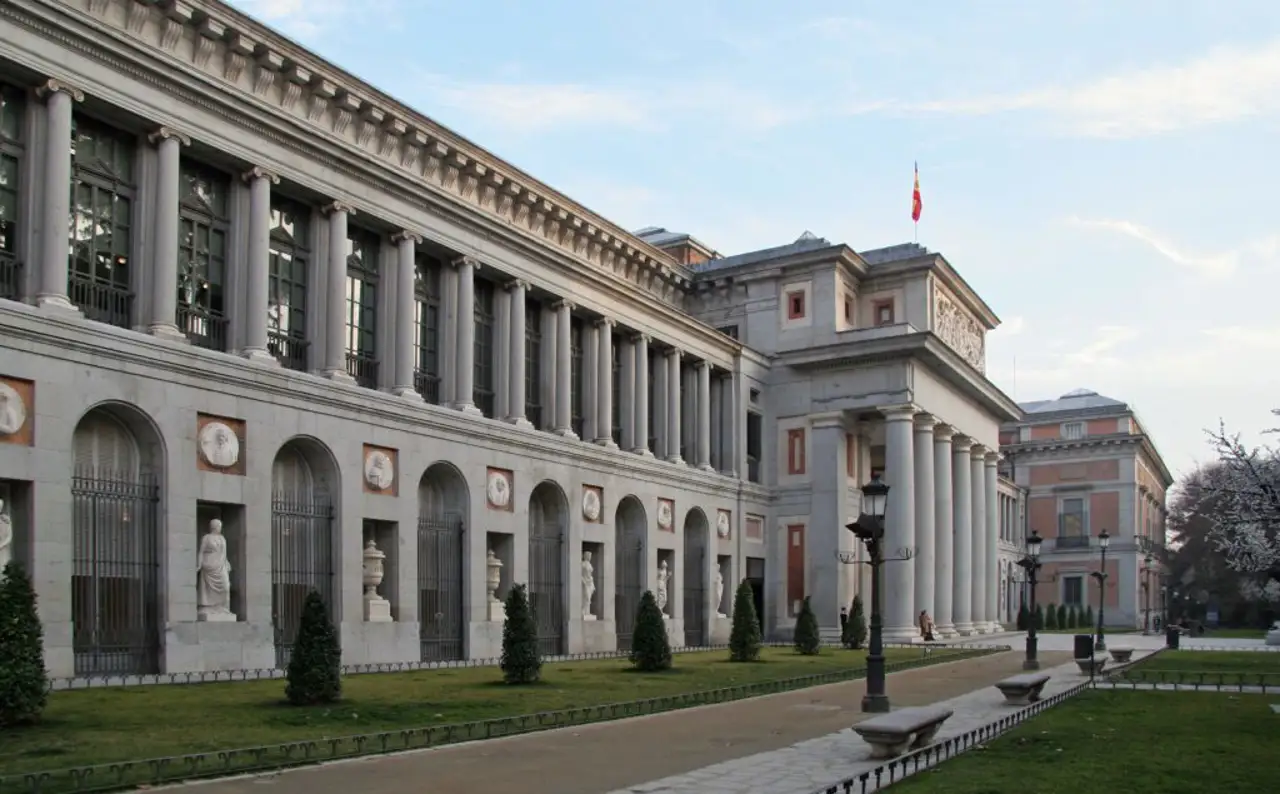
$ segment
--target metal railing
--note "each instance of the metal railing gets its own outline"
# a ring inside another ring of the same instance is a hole
[[[440,379],[438,375],[421,369],[414,369],[414,390],[422,396],[425,402],[436,405],[440,403],[439,389],[440,385]]]
[[[1107,675],[1104,682],[1119,688],[1142,689],[1162,688],[1183,689],[1195,691],[1259,691],[1263,693],[1280,689],[1280,672],[1179,671],[1143,669],[1138,666]]]
[[[177,324],[179,328],[195,346],[216,351],[227,351],[227,343],[228,319],[219,313],[201,306],[180,303],[177,309]]]
[[[306,339],[271,329],[268,334],[268,348],[270,353],[280,362],[283,367],[297,371],[306,371],[309,343]]]
[[[347,373],[361,386],[367,388],[376,388],[379,365],[378,360],[371,354],[347,351],[345,355]]]
[[[808,675],[658,697],[462,723],[438,725],[320,739],[311,739],[255,747],[230,749],[0,776],[0,794],[51,794],[101,792],[209,778],[272,771],[351,758],[422,749],[667,712],[691,707],[717,704],[863,678],[867,672],[864,666]],[[1008,650],[987,647],[934,655],[926,648],[919,658],[886,664],[887,672],[898,672],[930,665],[940,660],[955,661]]]
[[[1069,549],[1088,548],[1090,545],[1090,537],[1083,535],[1058,536],[1054,541],[1054,549]]]
[[[15,257],[12,253],[0,251],[0,298],[14,300],[21,299],[23,263]]]
[[[80,309],[88,319],[124,328],[130,328],[134,295],[130,289],[98,282],[90,278],[73,273],[69,279],[69,300]]]

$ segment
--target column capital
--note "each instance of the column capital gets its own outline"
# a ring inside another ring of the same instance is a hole
[[[423,237],[418,233],[408,230],[403,230],[395,233],[391,237],[391,242],[398,244],[402,242],[408,241],[412,242],[416,245],[420,245],[423,241]]]
[[[886,422],[911,421],[915,415],[917,411],[916,407],[911,403],[898,405],[884,406],[878,408]]]
[[[529,282],[519,278],[508,281],[503,285],[505,289],[513,292],[522,290],[527,291],[529,288]]]
[[[190,137],[172,127],[166,126],[162,126],[157,129],[148,135],[148,141],[153,145],[158,146],[161,142],[171,139],[176,139],[181,146],[189,146],[191,143]]]
[[[605,328],[615,325],[615,320],[610,317],[604,317],[602,316],[594,321],[594,326],[601,328]]]
[[[642,332],[635,332],[629,336],[630,341],[634,343],[646,345],[650,344],[651,338],[649,335]]]
[[[345,213],[351,217],[357,214],[355,210],[351,205],[339,200],[335,200],[328,204],[321,207],[322,214],[329,215],[340,212]]]
[[[481,262],[473,256],[464,254],[452,258],[448,263],[451,267],[458,268],[466,265],[471,267],[475,270],[480,270],[482,266]]]
[[[703,358],[694,365],[699,369],[706,369],[709,375],[712,368],[712,365],[710,361]]]
[[[941,443],[943,442],[950,443],[955,435],[954,428],[943,423],[938,423],[934,429],[934,434],[935,442]]]
[[[988,451],[985,446],[974,442],[971,446],[970,451],[971,455],[975,461],[982,461]]]
[[[973,440],[969,437],[958,433],[954,433],[952,441],[953,450],[958,453],[970,453],[974,445]]]
[[[54,78],[47,80],[36,89],[37,97],[42,100],[47,100],[51,95],[59,93],[64,93],[71,97],[74,102],[84,102],[84,93],[79,89],[61,80]]]
[[[832,411],[808,416],[810,424],[814,429],[835,427],[847,432],[844,414],[842,411]]]
[[[669,358],[678,358],[682,355],[682,351],[677,347],[672,346],[664,351],[664,355]]]
[[[552,304],[551,308],[556,311],[568,311],[570,313],[576,309],[576,305],[568,299],[561,299]]]
[[[1003,456],[996,452],[992,451],[988,451],[985,456],[985,465],[992,468],[996,467]]]
[[[258,179],[267,179],[272,185],[276,185],[280,183],[280,177],[272,171],[264,167],[258,166],[254,166],[247,170],[241,174],[241,179],[247,183],[250,183]]]
[[[933,415],[926,413],[919,413],[914,416],[915,431],[919,433],[932,433],[940,423]]]

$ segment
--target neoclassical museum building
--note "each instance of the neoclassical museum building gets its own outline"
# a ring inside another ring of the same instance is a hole
[[[502,600],[514,584],[527,584],[546,655],[628,648],[640,594],[655,591],[677,646],[725,642],[736,585],[750,582],[767,637],[786,638],[803,597],[810,596],[825,634],[838,632],[840,609],[869,582],[847,523],[858,517],[861,485],[878,472],[890,486],[887,546],[915,555],[885,568],[886,637],[910,641],[924,609],[945,635],[987,633],[1000,621],[998,428],[1022,413],[984,374],[984,336],[999,320],[943,257],[912,244],[865,252],[807,234],[777,248],[724,257],[692,237],[655,228],[629,232],[217,0],[7,0],[0,8],[0,516],[12,530],[0,557],[20,560],[35,578],[50,670],[57,677],[276,668],[288,659],[306,593],[319,590],[339,628],[347,664],[494,657],[501,650]]]

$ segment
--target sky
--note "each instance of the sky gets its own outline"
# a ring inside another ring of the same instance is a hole
[[[1272,440],[1260,433],[1280,422],[1280,314],[1280,4],[1266,0],[1082,0],[1046,2],[917,0],[913,2],[719,0],[233,0],[233,4],[626,229],[654,225],[689,233],[725,255],[791,242],[806,230],[861,250],[913,240],[943,254],[1003,321],[988,337],[987,376],[1017,401],[1044,399],[1085,387],[1133,405],[1175,476],[1212,457],[1204,432],[1222,421],[1254,443]],[[909,219],[913,163],[919,163],[924,213],[916,230]]]

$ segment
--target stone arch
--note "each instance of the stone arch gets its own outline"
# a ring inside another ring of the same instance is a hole
[[[420,631],[420,658],[424,661],[446,661],[464,659],[465,630],[464,595],[467,581],[465,533],[469,515],[469,490],[465,477],[451,462],[438,461],[427,467],[420,479],[418,490],[418,580]]]
[[[705,512],[696,506],[687,511],[683,526],[683,573],[681,585],[682,589],[685,646],[700,647],[710,644],[707,608],[709,585],[708,574],[711,563],[707,558],[710,551],[710,523]]]
[[[320,593],[332,617],[336,616],[336,546],[339,537],[337,517],[339,513],[340,471],[335,457],[323,442],[308,436],[296,436],[284,441],[274,457],[272,467],[272,608],[277,665],[282,668],[287,666],[299,625],[306,595],[313,589]]]
[[[529,545],[528,568],[529,599],[535,611],[540,652],[544,655],[561,655],[565,653],[567,602],[566,581],[569,506],[564,490],[555,481],[545,480],[537,485],[530,495],[528,541]]]
[[[642,594],[647,588],[647,516],[643,505],[637,497],[628,495],[619,502],[615,515],[615,619],[618,651],[631,650],[636,615]]]
[[[119,402],[103,402],[85,411],[73,430],[72,514],[73,534],[72,609],[74,667],[77,675],[120,675],[159,672],[163,614],[163,591],[160,563],[163,527],[161,500],[165,455],[163,436],[150,416],[137,407]]]

